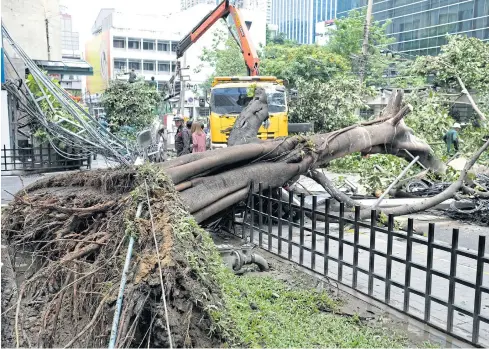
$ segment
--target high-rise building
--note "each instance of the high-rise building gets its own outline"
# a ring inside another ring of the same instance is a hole
[[[392,45],[392,50],[411,55],[436,55],[446,42],[446,34],[460,34],[478,38],[482,40],[489,40],[489,0],[418,0],[414,1],[398,0],[373,0],[373,14],[374,20],[384,23],[388,20],[387,34],[396,38],[396,44]],[[271,23],[276,24],[279,32],[285,33],[289,39],[293,39],[300,43],[313,43],[318,36],[315,32],[317,23],[347,16],[352,9],[366,8],[367,0],[272,0],[272,10]]]
[[[388,35],[393,36],[396,40],[396,44],[392,45],[393,50],[410,55],[435,55],[439,53],[440,47],[446,43],[446,34],[460,34],[478,38],[482,40],[489,40],[489,0],[429,0],[419,1],[391,0],[374,0],[373,7],[373,19],[383,23],[390,20],[387,30]],[[351,9],[365,7],[368,0],[343,0],[338,2],[337,18],[346,16]]]
[[[337,3],[344,1],[332,0],[272,0],[271,5],[271,14],[270,23],[278,26],[278,32],[286,34],[287,38],[298,42],[299,43],[310,44],[314,43],[316,27],[316,23],[334,18],[336,14]]]
[[[190,8],[198,4],[213,4],[211,5],[219,4],[221,0],[180,0],[181,5],[180,6],[182,11]]]

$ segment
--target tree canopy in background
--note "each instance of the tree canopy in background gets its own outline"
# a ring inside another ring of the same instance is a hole
[[[211,83],[214,77],[223,76],[247,76],[247,71],[244,59],[240,49],[234,38],[223,31],[219,30],[214,33],[213,41],[210,48],[204,48],[200,60],[209,64],[214,69],[213,73],[202,86],[203,90],[210,89]],[[202,68],[202,63],[200,66],[196,67],[195,72],[200,72]]]
[[[447,35],[448,44],[441,47],[441,51],[439,55],[435,56],[418,56],[412,69],[414,72],[423,76],[433,74],[436,82],[442,86],[449,87],[459,86],[459,84],[456,79],[458,75],[468,89],[481,90],[486,90],[489,85],[489,43],[484,42],[479,39],[475,38],[458,35]]]
[[[335,53],[349,60],[353,72],[356,76],[358,72],[359,63],[362,58],[362,44],[364,33],[364,25],[366,14],[366,9],[349,11],[348,16],[335,20],[336,29],[332,33],[326,47],[333,53]],[[366,66],[366,84],[379,86],[385,84],[384,72],[390,64],[396,62],[392,57],[382,54],[381,51],[387,51],[389,46],[395,42],[395,38],[386,36],[386,29],[390,22],[381,23],[377,21],[372,21],[369,31],[369,37],[368,58]]]
[[[127,136],[135,136],[135,133],[149,126],[152,122],[155,116],[154,112],[161,100],[161,96],[155,88],[141,80],[131,83],[121,80],[112,80],[109,86],[105,91],[102,98],[102,104],[106,113],[108,122],[110,123],[112,129],[116,134],[124,130],[133,129]]]
[[[360,120],[356,112],[357,109],[367,107],[361,93],[358,93],[358,80],[351,76],[345,75],[338,75],[330,79],[326,84],[317,79],[308,80],[298,79],[297,84],[299,95],[298,99],[291,104],[289,116],[289,122],[314,122],[314,128],[315,132],[329,132],[354,124]],[[363,94],[372,94],[373,90],[368,90]]]
[[[288,43],[284,44],[277,44],[273,43],[264,47],[262,51],[261,68],[260,74],[276,76],[287,81],[289,85],[295,87],[298,80],[302,79],[310,81],[312,80],[327,81],[334,77],[336,74],[348,72],[351,68],[349,61],[340,55],[333,53],[325,46],[311,45],[300,45]]]

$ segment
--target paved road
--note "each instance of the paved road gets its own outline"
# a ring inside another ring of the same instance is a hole
[[[475,284],[476,268],[476,261],[458,255],[456,272],[457,276]],[[474,290],[456,283],[455,292],[455,304],[469,311],[473,311],[474,297]],[[472,318],[460,313],[454,312],[454,332],[461,336],[471,339],[472,326],[473,322]],[[434,249],[433,269],[448,274],[450,269],[450,253]],[[433,275],[432,284],[432,295],[446,301],[448,300],[448,280]],[[447,308],[431,301],[431,321],[442,327],[446,327],[447,321]],[[411,287],[422,292],[426,291],[426,273],[415,268],[411,268]],[[278,239],[273,237],[271,246],[268,245],[268,234],[261,235],[264,249],[287,257],[289,245],[286,241],[282,241],[281,254],[278,250]],[[425,306],[425,299],[411,293],[410,297],[409,312],[423,317]],[[412,261],[426,267],[427,255],[427,247],[423,245],[414,243]],[[391,279],[401,284],[405,284],[406,269],[404,264],[393,262]],[[393,255],[405,260],[406,254],[406,240],[402,238],[394,238],[393,245]],[[404,302],[404,293],[402,289],[392,286],[391,291],[391,304],[402,310]],[[373,295],[380,300],[385,301],[385,282],[373,278]],[[375,256],[374,263],[374,274],[386,277],[386,259],[380,256]],[[375,250],[387,253],[387,235],[376,231],[375,242]],[[368,278],[365,273],[357,272],[357,289],[368,293]],[[358,257],[358,265],[363,269],[368,270],[370,256],[368,251],[359,250]],[[353,278],[353,270],[345,265],[342,270],[342,282],[351,286]],[[368,247],[370,243],[370,230],[360,228],[359,244]],[[343,244],[343,260],[353,265],[353,247]],[[330,278],[338,280],[338,264],[330,259],[328,266],[328,274]],[[338,259],[339,249],[339,243],[329,238],[329,256]],[[481,322],[480,329],[481,343],[489,344],[489,326]],[[315,255],[315,263],[314,270],[322,274],[325,269],[323,256]],[[482,294],[482,315],[489,317],[489,295]],[[325,249],[324,237],[316,233],[316,252],[323,253]],[[312,269],[312,253],[303,249],[303,265]],[[306,231],[304,235],[304,246],[312,250],[312,233]],[[301,251],[299,247],[292,245],[292,260],[296,262],[300,260]],[[300,244],[300,229],[292,226],[292,238],[295,243]],[[332,237],[339,237],[338,224],[330,224],[330,233]],[[483,285],[489,288],[489,269],[486,265],[483,280]],[[289,233],[289,227],[285,222],[282,227],[281,237],[287,238]],[[353,242],[354,238],[352,230],[345,230],[344,239]],[[316,231],[324,233],[324,223],[318,221]],[[253,235],[253,242],[259,245],[259,235],[256,230]],[[272,226],[272,235],[279,236],[279,230],[277,226]],[[305,227],[311,228],[311,221],[305,220]],[[264,225],[262,229],[267,231],[268,227]],[[463,235],[459,235],[461,244]]]

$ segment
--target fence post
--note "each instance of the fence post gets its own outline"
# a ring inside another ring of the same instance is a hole
[[[450,265],[449,290],[448,296],[447,319],[447,330],[450,334],[453,330],[453,322],[454,310],[453,308],[455,296],[455,288],[456,284],[455,279],[456,275],[457,255],[459,233],[459,229],[453,229],[452,234],[451,254]]]
[[[359,232],[360,210],[360,206],[355,206],[354,223],[354,231],[353,254],[353,267],[352,284],[352,288],[356,290],[357,284],[358,268],[358,256]]]
[[[324,243],[324,251],[323,265],[324,263],[323,270],[323,274],[327,277],[329,273],[329,221],[330,203],[330,199],[326,199],[325,204],[324,220],[325,224]]]
[[[262,199],[263,193],[263,184],[261,181],[259,184],[259,247],[262,248],[262,242],[263,236],[262,232],[263,224],[263,197]]]
[[[368,287],[368,296],[372,296],[373,292],[374,276],[373,278],[374,268],[375,254],[374,250],[375,250],[376,223],[377,215],[376,210],[372,210],[371,213],[370,236],[369,259],[369,264]]]
[[[316,238],[317,240],[316,233],[316,225],[317,227],[316,220],[317,200],[317,196],[314,195],[312,198],[312,232],[311,261],[311,269],[315,271],[316,259],[316,245],[317,243]]]
[[[388,238],[387,245],[386,270],[385,293],[385,301],[388,305],[390,303],[391,285],[392,263],[393,238],[394,222],[394,217],[391,213],[388,216],[388,233],[387,240]]]
[[[473,320],[472,339],[472,343],[477,344],[479,339],[479,333],[480,321],[479,316],[481,312],[481,298],[483,278],[484,268],[484,261],[483,259],[485,254],[486,236],[479,236],[478,247],[476,277],[475,290],[474,311]]]
[[[40,168],[42,169],[44,167],[43,164],[43,158],[42,149],[42,145],[41,143],[39,147],[40,155],[39,153],[40,161]],[[34,153],[33,160],[34,160],[33,163],[34,166],[32,167],[35,167],[35,155]]]
[[[251,184],[251,188],[250,211],[250,242],[253,243],[254,243],[254,211],[255,205],[254,194],[255,184],[252,180]]]
[[[303,264],[304,250],[304,242],[305,244],[304,237],[304,211],[305,197],[304,193],[301,193],[300,196],[300,246],[299,259],[299,263],[302,267]]]
[[[273,215],[272,210],[272,189],[270,185],[268,187],[268,250],[272,252],[272,219]]]
[[[8,169],[7,166],[7,158],[6,151],[6,147],[5,143],[3,147],[4,157],[4,170],[6,171]]]
[[[411,273],[412,249],[413,222],[412,218],[408,218],[408,224],[406,244],[406,256],[405,273],[404,296],[404,303],[403,310],[407,313],[409,309],[410,294],[409,287],[410,289]]]
[[[278,244],[278,254],[281,255],[282,249],[282,220],[283,216],[282,199],[282,188],[279,189],[278,206],[278,237],[279,235]]]
[[[428,235],[427,254],[427,262],[425,294],[425,311],[424,318],[425,322],[429,322],[431,315],[431,303],[432,281],[433,257],[433,247],[435,228],[435,223],[429,223]]]
[[[340,203],[339,222],[339,229],[338,250],[338,281],[342,282],[342,276],[343,256],[343,251],[344,229],[344,208],[345,206],[343,202]]]
[[[48,150],[48,167],[51,167],[52,165],[51,149],[50,143],[47,148]]]
[[[293,202],[293,192],[289,191],[289,201],[288,208],[289,206],[288,225],[288,260],[292,260],[292,249],[293,229],[293,224],[292,226],[293,220],[293,206],[292,208]]]

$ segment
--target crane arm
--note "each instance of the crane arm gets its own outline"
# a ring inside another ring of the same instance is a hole
[[[205,17],[178,43],[176,52],[177,54],[177,59],[182,57],[189,47],[193,44],[208,30],[220,19],[226,19],[230,13],[238,34],[239,39],[238,43],[241,49],[248,70],[248,74],[252,76],[258,75],[259,69],[259,60],[258,55],[251,40],[248,29],[238,9],[232,5],[229,4],[229,0],[225,0]]]
[[[255,76],[259,75],[259,58],[255,48],[253,44],[247,27],[245,22],[242,17],[240,12],[237,8],[233,6],[229,6],[231,15],[233,19],[238,35],[240,41],[239,43],[248,71],[249,76]]]

